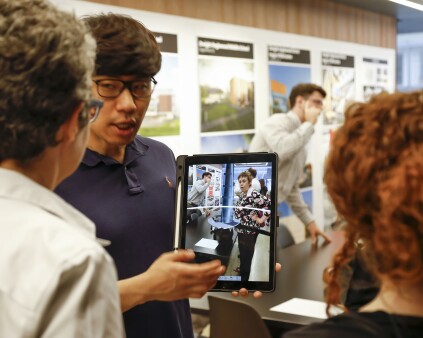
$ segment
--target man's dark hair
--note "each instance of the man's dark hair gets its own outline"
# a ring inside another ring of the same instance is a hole
[[[161,67],[161,56],[159,48],[153,33],[136,20],[128,16],[110,13],[104,14],[89,16],[83,18],[84,22],[88,25],[97,43],[95,75],[108,75],[113,76],[132,75],[138,77],[147,77],[156,75]]]
[[[303,84],[299,84],[293,87],[290,94],[289,99],[290,106],[291,110],[295,105],[296,99],[299,96],[303,97],[306,99],[316,91],[320,93],[325,99],[326,95],[326,91],[321,87],[317,85],[310,83],[305,83]]]
[[[246,171],[250,172],[250,173],[254,179],[255,177],[256,179],[257,174],[257,170],[253,168],[246,169],[248,170]]]
[[[56,145],[60,140],[55,139],[58,129],[72,114],[79,104],[89,99],[91,91],[91,75],[93,71],[95,54],[95,42],[85,25],[75,18],[73,14],[60,11],[46,1],[38,0],[0,1],[0,161],[11,159],[23,162],[27,162],[41,154],[47,147]],[[88,123],[88,117],[81,121],[81,128]]]
[[[212,177],[212,174],[209,172],[204,172],[202,175],[202,179],[206,176]]]

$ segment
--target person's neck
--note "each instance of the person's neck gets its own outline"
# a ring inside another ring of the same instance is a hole
[[[114,159],[119,163],[123,163],[124,161],[126,149],[126,145],[116,145],[107,143],[103,141],[98,141],[91,137],[90,138],[87,147],[91,150],[92,150],[102,155],[104,155]]]
[[[421,301],[423,298],[423,283],[421,282],[413,284],[395,284],[388,280],[383,280],[381,286],[379,293],[374,300],[360,309],[360,312],[366,312],[383,311],[391,314],[423,317],[423,302]]]
[[[60,181],[59,172],[57,166],[54,165],[55,162],[49,161],[45,156],[41,155],[36,158],[32,160],[27,162],[23,162],[12,159],[5,159],[0,163],[0,167],[6,169],[14,171],[19,173],[25,176],[41,185],[46,188],[50,190],[54,190],[54,189]]]
[[[301,107],[297,106],[295,106],[290,110],[297,115],[301,123],[305,122],[304,121],[304,113]]]

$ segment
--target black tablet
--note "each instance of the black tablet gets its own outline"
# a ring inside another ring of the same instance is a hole
[[[226,267],[226,272],[219,279],[212,291],[230,291],[244,288],[269,292],[274,291],[275,273],[275,244],[277,220],[276,208],[277,198],[277,155],[273,153],[245,153],[241,154],[228,154],[179,156],[177,160],[177,186],[175,247],[191,249],[196,253],[196,262],[204,262],[218,258]]]

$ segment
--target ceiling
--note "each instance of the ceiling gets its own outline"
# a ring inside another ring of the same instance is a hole
[[[391,16],[396,17],[398,21],[398,34],[404,33],[423,32],[423,11],[419,11],[415,9],[386,0],[330,0],[330,1],[375,12]],[[423,0],[412,0],[413,2],[423,5]]]

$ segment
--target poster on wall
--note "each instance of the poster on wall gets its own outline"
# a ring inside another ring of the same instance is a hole
[[[199,37],[198,40],[198,68],[201,103],[201,132],[207,132],[254,129],[254,76],[253,53],[253,44],[234,41],[219,40]]]
[[[363,83],[364,81],[363,90],[363,100],[368,101],[371,96],[381,93],[383,91],[389,91],[388,86],[389,77],[388,70],[388,61],[383,59],[371,58],[363,57]]]
[[[311,83],[310,55],[310,51],[292,48],[277,46],[268,46],[269,76],[269,96],[270,114],[279,113],[285,113],[289,111],[289,95],[293,87],[300,83]]]
[[[346,104],[347,104],[355,99],[355,81],[354,56],[335,53],[323,53],[322,54],[322,87],[326,90],[327,94],[325,101],[325,107],[323,113],[323,125],[337,125],[343,123],[344,119],[344,111]]]
[[[180,135],[180,112],[176,93],[179,86],[179,68],[177,44],[177,35],[155,32],[154,33],[162,55],[162,63],[160,72],[155,77],[157,84],[151,97],[150,104],[142,124],[142,127],[139,132],[143,136],[150,137],[169,136]]]
[[[201,153],[204,154],[233,153],[243,153],[247,152],[251,141],[254,135],[253,133],[249,134],[235,134],[227,135],[205,136],[201,137]]]

